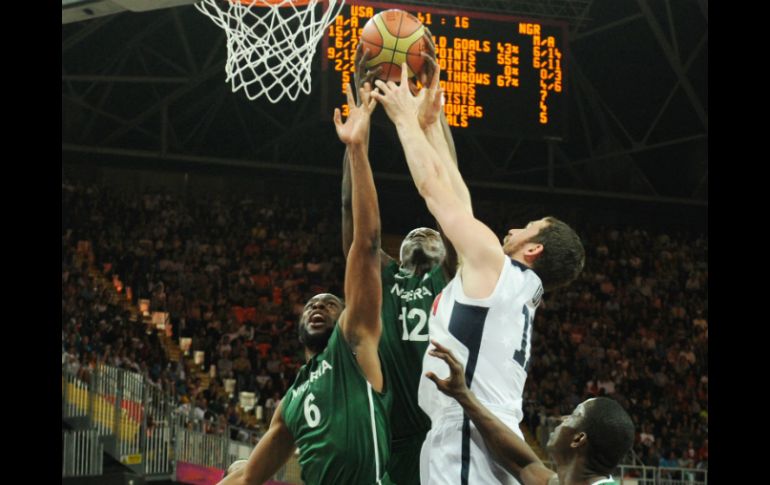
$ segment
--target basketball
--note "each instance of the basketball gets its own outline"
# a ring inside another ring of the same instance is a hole
[[[426,49],[424,37],[425,30],[422,23],[414,16],[404,11],[396,9],[390,9],[379,13],[372,17],[364,26],[360,40],[364,51],[369,50],[370,54],[366,69],[373,69],[381,66],[382,70],[378,78],[387,81],[400,82],[402,64],[406,62],[409,70],[408,75],[412,77],[421,71],[424,61],[420,53]]]

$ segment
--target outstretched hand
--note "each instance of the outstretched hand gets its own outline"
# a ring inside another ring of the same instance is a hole
[[[416,97],[412,94],[409,84],[407,63],[402,63],[401,81],[398,85],[392,81],[385,82],[381,80],[376,80],[375,83],[378,89],[372,92],[372,97],[378,101],[384,108],[388,116],[394,124],[412,120],[417,120],[418,114],[422,100],[425,95],[425,90],[422,90]]]
[[[367,70],[366,66],[371,54],[369,49],[364,49],[363,44],[359,42],[355,55],[356,65],[356,69],[354,73],[354,80],[355,94],[359,93],[363,86],[367,83],[372,83],[375,78],[382,72],[382,66],[378,66],[371,70]],[[359,96],[356,105],[360,105],[362,101],[360,95]]]
[[[424,130],[438,120],[442,109],[442,100],[443,92],[439,86],[440,74],[440,68],[434,57],[431,57],[427,52],[421,53],[425,61],[423,72],[429,71],[433,74],[430,80],[430,84],[426,84],[421,95],[422,100],[419,108],[418,117],[420,127]]]
[[[432,34],[426,26],[424,36],[425,49],[420,55],[425,58],[426,62],[429,58],[435,62],[429,63],[424,63],[422,68],[418,75],[418,78],[422,86],[426,86],[430,83],[437,66],[435,44],[433,40]]]
[[[444,347],[434,340],[431,341],[435,348],[428,350],[429,355],[436,357],[446,362],[450,370],[450,376],[446,379],[440,379],[432,372],[428,372],[424,375],[434,382],[438,389],[443,393],[453,398],[458,399],[465,397],[471,392],[466,384],[463,366],[456,359],[450,350]]]
[[[341,141],[347,145],[362,144],[367,143],[367,136],[370,124],[371,115],[377,103],[376,99],[373,99],[371,85],[367,82],[359,91],[359,96],[361,100],[361,104],[357,106],[354,98],[350,84],[346,84],[346,89],[347,103],[349,107],[349,114],[344,124],[341,119],[341,113],[339,108],[335,108],[333,119],[338,136]]]

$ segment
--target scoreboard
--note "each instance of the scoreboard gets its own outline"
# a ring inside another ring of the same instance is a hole
[[[561,140],[566,137],[566,53],[567,26],[564,22],[528,19],[492,13],[362,0],[347,0],[340,14],[328,28],[321,43],[322,61],[322,89],[326,94],[326,110],[344,103],[344,84],[353,82],[355,52],[363,27],[370,18],[381,11],[394,8],[406,11],[417,17],[432,33],[441,74],[441,86],[445,94],[445,112],[450,126],[471,132],[541,139]],[[347,114],[347,106],[343,106],[343,114]]]

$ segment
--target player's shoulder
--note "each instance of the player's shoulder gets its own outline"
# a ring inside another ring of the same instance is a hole
[[[528,283],[534,286],[541,285],[541,280],[536,271],[532,268],[514,259],[508,258],[510,262],[508,274],[519,275]]]
[[[439,264],[434,266],[426,275],[425,279],[429,279],[435,285],[439,285],[444,286],[452,278],[447,278],[447,274],[443,265]]]
[[[518,282],[517,286],[521,291],[532,295],[532,300],[535,306],[538,306],[543,294],[543,288],[541,279],[533,269],[518,261],[511,259],[509,275]]]
[[[533,273],[535,272],[531,268],[520,262],[514,259],[510,258],[508,258],[511,266],[518,272],[522,273],[527,274],[527,272]]]
[[[383,265],[381,271],[381,279],[384,285],[393,284],[399,273],[400,269],[398,262],[392,259],[388,263]]]

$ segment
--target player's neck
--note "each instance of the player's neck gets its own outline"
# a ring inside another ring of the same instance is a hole
[[[557,473],[560,485],[595,485],[598,481],[600,485],[604,479],[605,480],[609,479],[609,475],[602,475],[587,469],[584,465],[581,460],[576,459],[568,464],[557,467]]]
[[[320,353],[307,347],[306,346],[304,350],[306,359],[306,363],[310,361],[313,357]]]
[[[528,268],[530,268],[533,266],[521,255],[516,254],[514,255],[508,255],[509,259],[515,262]]]
[[[432,269],[429,263],[423,263],[421,264],[409,264],[405,265],[403,264],[399,267],[402,271],[412,276],[417,276],[419,277],[427,273]]]

